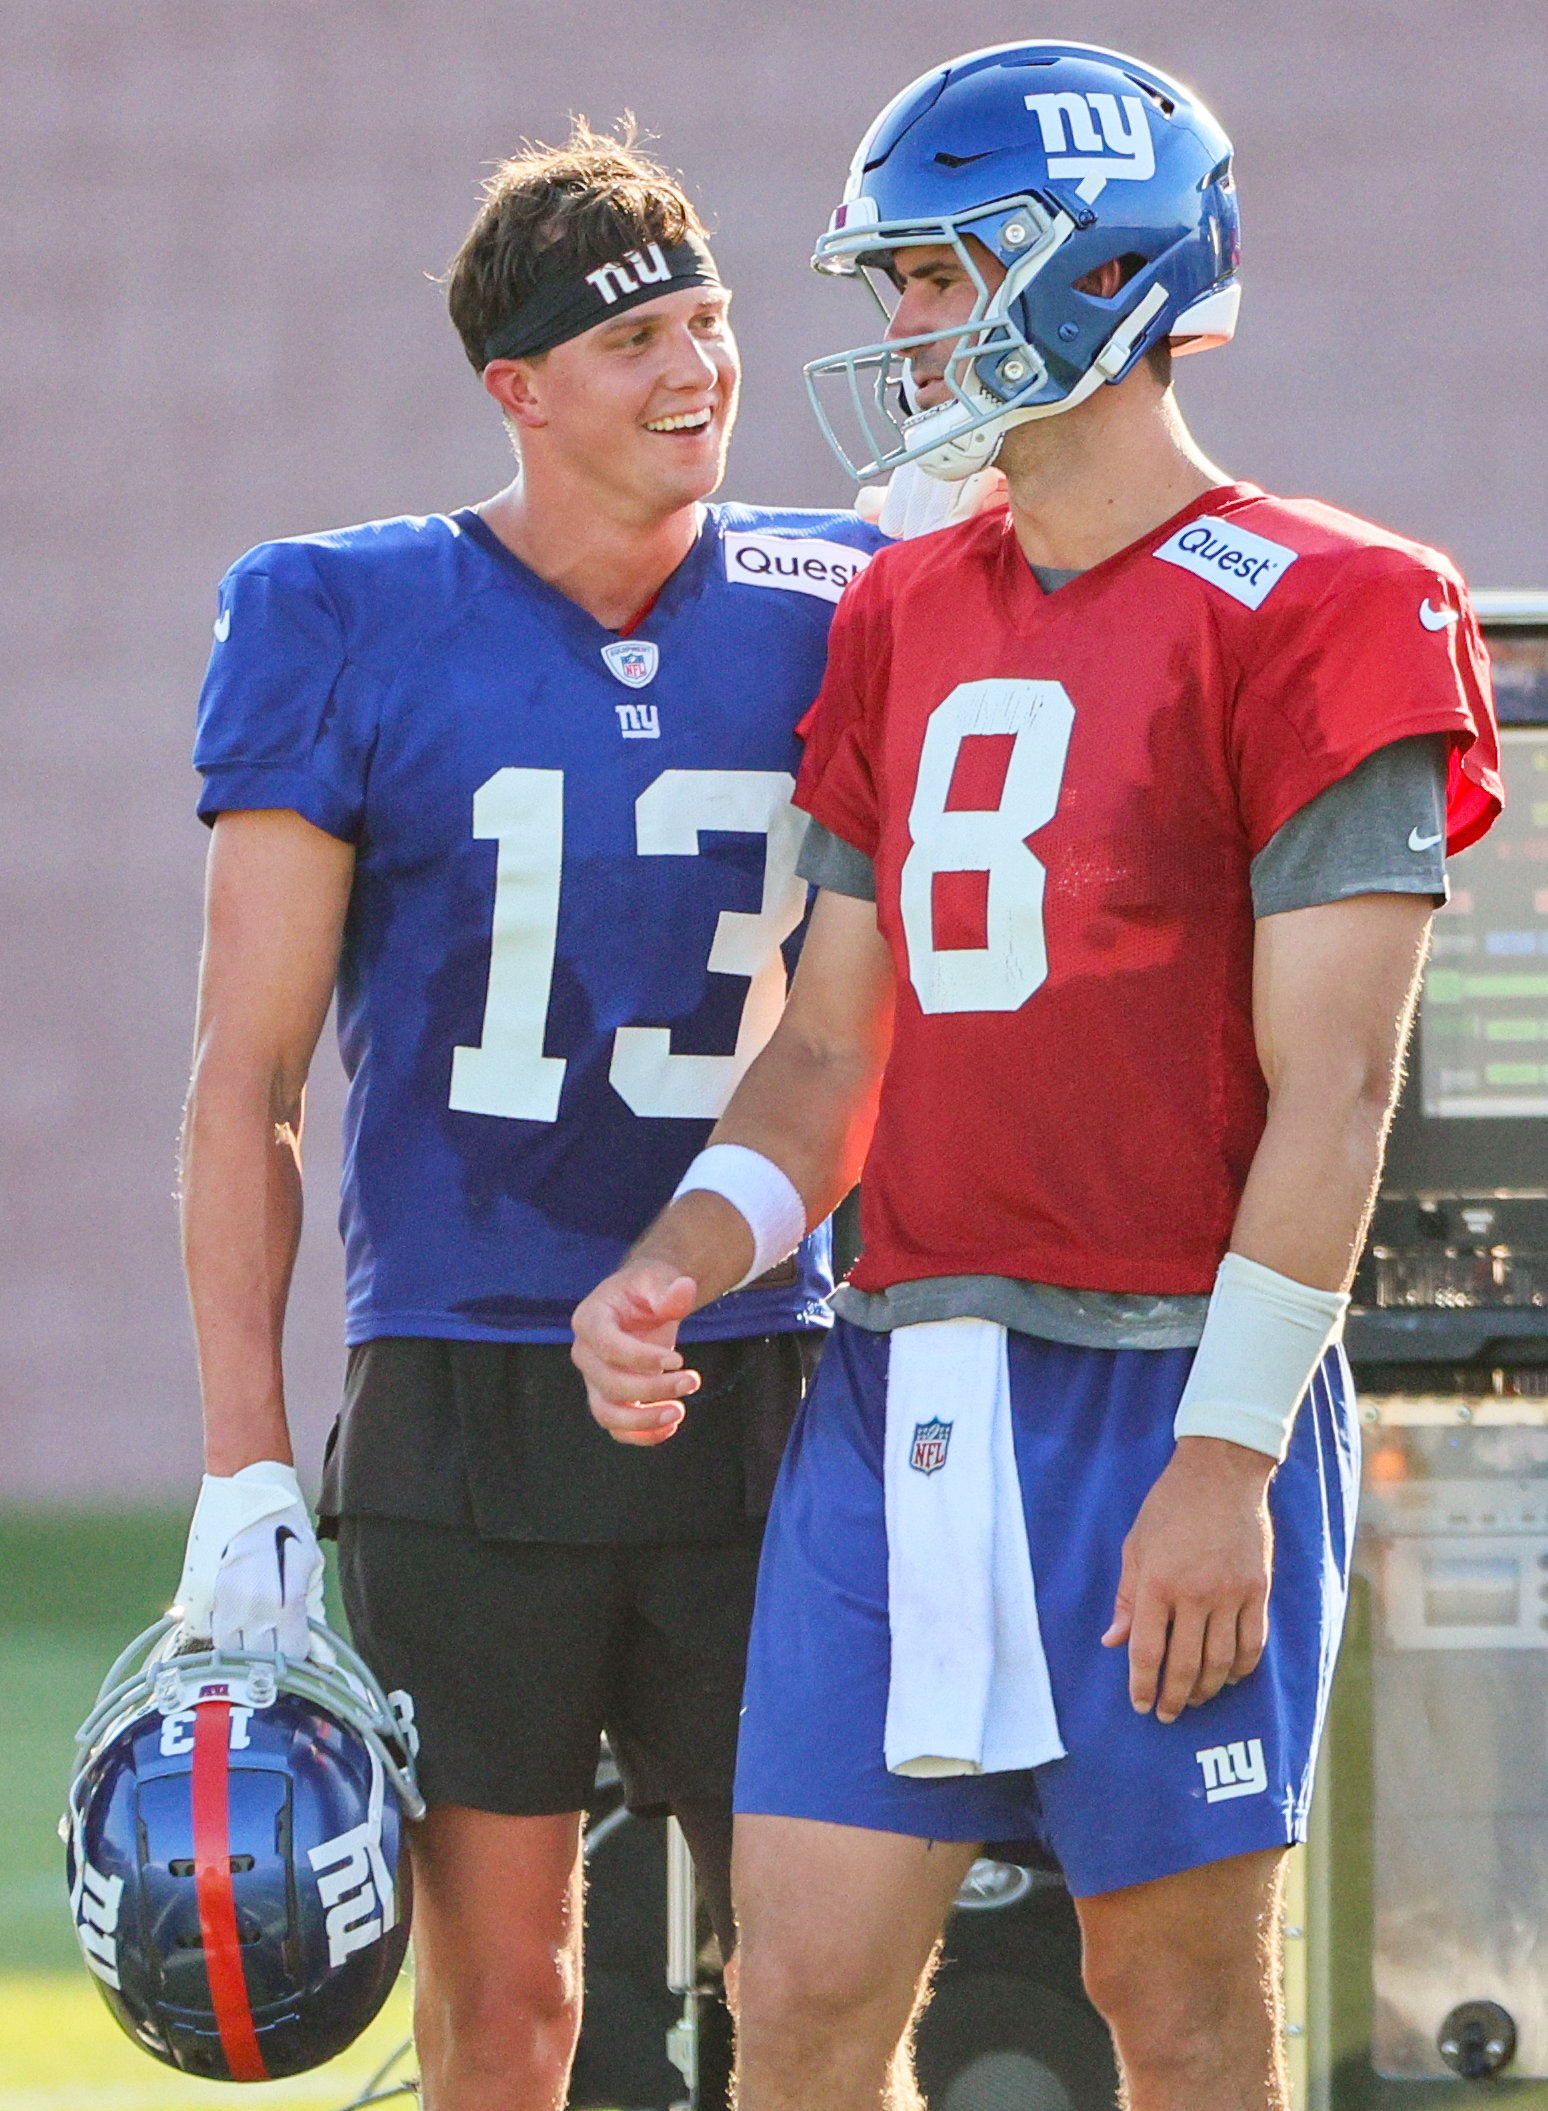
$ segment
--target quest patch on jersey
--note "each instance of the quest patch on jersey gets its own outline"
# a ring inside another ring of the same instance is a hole
[[[837,603],[846,587],[868,564],[871,553],[821,539],[777,536],[756,531],[727,531],[723,537],[727,580],[732,583],[778,588],[809,594]]]
[[[1257,609],[1299,555],[1296,551],[1256,535],[1230,521],[1203,515],[1185,526],[1155,550],[1154,556],[1187,570],[1212,583],[1249,608]]]

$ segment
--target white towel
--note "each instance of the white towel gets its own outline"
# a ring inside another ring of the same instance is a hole
[[[890,1336],[885,1461],[891,1671],[885,1733],[885,1760],[890,1771],[919,1779],[1030,1768],[1063,1755],[1042,1642],[1013,1440],[1005,1327],[989,1321],[961,1318],[899,1327]]]

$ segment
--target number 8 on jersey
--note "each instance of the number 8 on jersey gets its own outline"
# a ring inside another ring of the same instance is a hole
[[[1059,682],[997,678],[966,682],[955,688],[929,716],[908,823],[912,844],[901,871],[900,901],[911,979],[923,1012],[1016,1011],[1039,988],[1048,975],[1043,915],[1045,868],[1027,847],[1025,839],[1052,819],[1056,810],[1075,716],[1068,694]],[[986,873],[985,944],[980,947],[936,947],[936,876],[954,872]],[[1009,735],[1011,747],[998,804],[990,809],[951,805],[953,782],[964,745],[969,739]]]

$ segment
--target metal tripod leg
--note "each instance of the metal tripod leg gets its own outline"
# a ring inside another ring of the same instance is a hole
[[[672,2111],[696,2111],[699,2091],[698,2062],[699,2019],[698,2012],[697,1904],[694,1868],[687,1841],[675,1817],[667,1822],[667,1983],[670,1990],[683,1996],[682,2017],[667,2033],[667,2055],[682,2077],[688,2094]]]

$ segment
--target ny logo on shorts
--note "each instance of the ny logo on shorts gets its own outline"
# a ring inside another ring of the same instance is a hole
[[[1195,1756],[1202,1769],[1208,1803],[1261,1793],[1267,1788],[1266,1768],[1261,1738],[1199,1750]]]
[[[938,1419],[915,1426],[909,1462],[912,1469],[928,1476],[941,1469],[946,1461],[953,1424]]]

